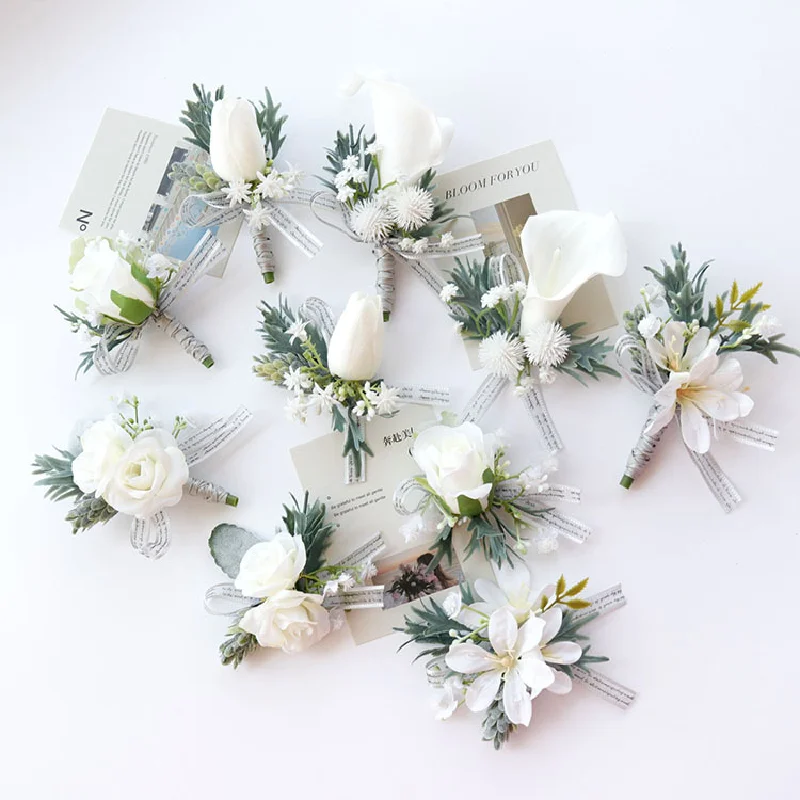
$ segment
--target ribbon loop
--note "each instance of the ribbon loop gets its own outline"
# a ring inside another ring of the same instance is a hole
[[[329,341],[334,329],[335,325],[331,308],[324,300],[316,297],[310,297],[299,307],[298,314],[301,319],[311,322],[320,332],[326,342]]]
[[[147,518],[134,517],[131,522],[130,537],[132,546],[142,555],[153,560],[161,558],[169,547],[171,540],[169,518],[163,510]]]
[[[199,429],[180,441],[179,446],[184,455],[189,466],[193,466],[203,461],[228,444],[252,419],[252,414],[245,406],[240,406],[235,412],[227,417],[218,418],[206,426]]]
[[[246,610],[260,604],[263,600],[244,596],[231,582],[222,582],[211,587],[205,592],[204,604],[205,610],[211,615],[234,617]]]

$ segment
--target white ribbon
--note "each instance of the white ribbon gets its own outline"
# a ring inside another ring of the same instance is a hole
[[[196,360],[210,367],[214,362],[209,350],[186,326],[169,314],[168,310],[183,290],[214,266],[228,252],[222,243],[207,231],[160,294],[157,309],[139,326],[116,324],[108,325],[96,346],[93,355],[93,364],[100,374],[107,375],[125,372],[132,366],[138,353],[142,331],[148,325],[154,325],[162,330]],[[121,343],[114,345],[120,335],[128,335]]]
[[[625,334],[616,342],[615,353],[625,377],[644,393],[653,396],[664,384],[660,371],[642,342],[630,334]],[[690,449],[684,442],[689,457],[698,469],[708,487],[726,513],[732,511],[742,501],[739,492],[710,453],[701,454]],[[628,488],[642,472],[651,458],[664,430],[652,434],[647,431],[659,407],[654,403],[651,407],[641,433],[627,460],[622,485]],[[730,422],[711,421],[716,434],[726,434],[739,443],[768,450],[774,450],[778,435],[777,431],[740,420]],[[680,411],[678,408],[675,417],[679,428],[681,424]]]
[[[183,453],[189,466],[199,463],[227,445],[244,427],[252,419],[252,415],[245,407],[240,407],[235,413],[227,417],[215,420],[177,443]],[[169,547],[171,540],[171,526],[167,514],[162,510],[147,518],[133,517],[131,524],[130,535],[132,547],[146,557],[154,560],[163,556]],[[214,483],[191,477],[184,487],[187,494],[202,497],[211,502],[235,505],[239,500],[228,493],[225,489]]]

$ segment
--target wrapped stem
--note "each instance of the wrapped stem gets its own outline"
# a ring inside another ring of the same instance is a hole
[[[229,493],[222,487],[211,482],[194,478],[190,478],[186,485],[186,489],[189,495],[198,496],[210,502],[215,502],[234,507],[238,506],[238,497]]]
[[[203,342],[196,338],[192,332],[182,323],[164,311],[159,311],[151,316],[155,324],[173,339],[190,355],[208,369],[213,366],[214,360],[209,350]]]
[[[628,490],[651,459],[657,445],[660,440],[662,430],[653,435],[649,434],[647,430],[655,416],[658,406],[652,405],[648,417],[643,427],[636,444],[630,452],[626,465],[624,474],[619,483]]]
[[[388,321],[394,306],[396,290],[395,283],[395,277],[397,258],[389,248],[381,245],[376,245],[371,249],[376,259],[377,274],[376,283],[376,290],[382,302],[384,321]]]
[[[257,263],[265,283],[269,284],[274,282],[275,259],[271,244],[270,238],[265,225],[252,232],[253,242]]]

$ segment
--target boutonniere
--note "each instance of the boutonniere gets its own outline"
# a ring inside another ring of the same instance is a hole
[[[532,589],[528,568],[522,563],[513,568],[507,565],[494,569],[496,581],[477,579],[473,590],[466,582],[438,603],[434,600],[422,601],[405,619],[405,626],[398,629],[410,637],[407,642],[425,646],[427,678],[435,693],[433,704],[437,720],[446,720],[462,705],[483,717],[482,738],[499,750],[519,725],[530,725],[533,701],[545,690],[560,695],[568,694],[577,681],[623,709],[635,701],[636,693],[595,671],[591,665],[609,660],[593,653],[584,627],[599,617],[626,604],[620,585],[586,598],[581,596],[589,581],[585,579],[568,588],[564,576],[539,590]]]
[[[642,302],[624,316],[626,332],[616,343],[616,352],[627,378],[654,400],[637,444],[630,454],[621,483],[627,490],[647,465],[664,430],[675,420],[690,457],[724,510],[729,512],[742,500],[737,490],[710,453],[712,434],[729,436],[743,444],[773,451],[778,432],[744,421],[754,406],[752,398],[741,390],[744,379],[737,353],[756,352],[777,363],[776,353],[800,355],[799,351],[784,344],[778,321],[767,312],[770,306],[755,299],[762,286],[761,282],[742,292],[735,280],[731,288],[705,304],[706,274],[711,262],[706,262],[693,274],[684,249],[680,244],[672,248],[674,266],[662,261],[662,270],[646,267],[656,282],[641,289]]]
[[[338,132],[334,146],[326,151],[327,163],[323,169],[332,177],[321,181],[335,196],[334,208],[337,203],[346,223],[345,232],[353,239],[371,244],[378,271],[376,286],[383,303],[384,320],[388,320],[395,302],[395,269],[398,259],[412,263],[420,259],[460,255],[483,248],[478,235],[456,240],[444,227],[455,218],[452,211],[433,196],[435,173],[433,168],[441,164],[452,137],[452,121],[438,117],[418,101],[406,87],[396,83],[380,80],[367,80],[373,100],[374,134],[366,137],[363,125],[356,134],[351,124],[347,133]],[[365,81],[360,81],[350,88],[354,94]]]
[[[238,505],[238,498],[216,484],[191,476],[189,470],[227,444],[250,421],[251,413],[242,407],[231,416],[219,419],[202,428],[191,427],[185,418],[177,416],[170,430],[141,414],[139,398],[123,398],[121,411],[94,422],[84,429],[68,449],[56,448],[58,455],[36,455],[33,475],[43,476],[35,483],[46,487],[46,497],[54,501],[71,500],[73,504],[66,518],[75,533],[106,523],[118,514],[131,517],[130,534],[132,546],[144,556],[155,559],[162,556],[170,544],[170,523],[166,509],[177,504],[185,493],[230,506]]]
[[[277,305],[262,304],[260,332],[267,349],[267,355],[256,357],[255,374],[289,390],[292,394],[285,409],[289,419],[304,422],[310,413],[330,413],[333,429],[344,434],[345,479],[347,483],[365,481],[365,458],[373,453],[367,442],[366,423],[375,416],[393,416],[404,402],[446,405],[449,401],[449,390],[440,388],[400,384],[390,385],[376,375],[382,359],[384,334],[380,297],[357,292],[352,295],[335,326],[330,308],[321,300],[312,297],[295,311],[280,297]]]
[[[275,260],[267,230],[271,225],[308,257],[316,256],[322,245],[321,241],[285,210],[285,204],[309,205],[311,194],[300,189],[301,173],[290,167],[282,172],[275,162],[286,138],[282,131],[288,116],[279,114],[281,103],[274,104],[270,91],[265,88],[266,100],[256,104],[246,99],[226,97],[222,85],[212,94],[196,84],[192,86],[195,98],[187,102],[180,121],[192,132],[188,140],[209,155],[209,163],[176,164],[171,177],[187,185],[208,207],[207,212],[188,220],[191,225],[209,226],[243,217],[250,227],[258,266],[266,284],[274,282]],[[183,215],[191,217],[184,206]]]
[[[598,337],[580,338],[581,323],[564,326],[559,321],[564,308],[579,288],[597,275],[620,276],[626,268],[626,248],[620,227],[614,215],[600,216],[578,211],[552,211],[529,217],[521,234],[522,250],[530,273],[527,283],[514,258],[507,255],[474,262],[459,262],[440,293],[462,338],[479,342],[479,361],[490,374],[467,406],[466,416],[477,421],[507,385],[513,384],[515,393],[522,398],[549,452],[556,452],[564,447],[543,398],[542,385],[551,383],[560,375],[568,375],[586,386],[586,378],[597,379],[600,374],[620,375],[605,363],[612,348]]]
[[[318,501],[311,504],[307,493],[301,507],[292,496],[292,506],[284,505],[283,525],[270,536],[261,536],[234,525],[225,524],[215,527],[208,541],[213,560],[232,581],[215,585],[208,590],[205,603],[208,613],[232,617],[227,639],[219,646],[222,663],[236,668],[244,658],[259,647],[280,649],[287,653],[297,653],[310,647],[343,624],[345,610],[383,607],[383,587],[368,584],[375,571],[373,560],[385,547],[380,535],[375,535],[354,553],[333,564],[327,562],[325,555],[337,526],[327,518],[325,505]]]
[[[139,243],[121,231],[115,240],[102,237],[77,239],[72,242],[69,264],[71,279],[70,288],[76,293],[74,313],[55,306],[75,332],[84,333],[91,347],[82,353],[78,372],[86,372],[94,366],[103,375],[124,372],[131,367],[138,353],[142,333],[147,326],[154,325],[176,341],[188,354],[209,369],[214,363],[210,350],[170,313],[170,307],[187,287],[225,255],[225,247],[208,231],[185,261],[179,262],[154,252],[150,243]]]
[[[578,543],[585,541],[592,531],[586,525],[556,510],[552,504],[557,501],[580,502],[580,492],[577,488],[548,482],[551,475],[558,467],[552,458],[539,465],[512,472],[503,447],[495,435],[486,434],[471,421],[457,426],[437,425],[418,433],[410,453],[423,473],[403,483],[395,494],[395,506],[399,512],[414,515],[412,520],[402,531],[410,542],[425,533],[436,537],[432,547],[435,557],[428,569],[432,570],[445,557],[452,561],[454,529],[463,525],[468,535],[465,558],[480,550],[484,558],[499,566],[527,553],[531,541],[523,539],[523,533],[538,532],[533,542],[541,555],[558,548],[557,535],[561,535]]]

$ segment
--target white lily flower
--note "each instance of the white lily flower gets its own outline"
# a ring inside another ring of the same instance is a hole
[[[502,685],[503,707],[508,718],[513,724],[529,725],[532,700],[546,688],[558,693],[567,693],[571,688],[571,681],[567,675],[549,666],[547,662],[558,664],[573,664],[580,658],[582,650],[575,642],[560,642],[548,645],[561,626],[562,616],[560,609],[555,608],[539,616],[532,616],[519,628],[511,610],[505,607],[493,612],[489,624],[489,640],[494,652],[489,652],[473,642],[456,643],[451,646],[445,658],[447,666],[454,671],[469,675],[478,674],[467,689],[465,698],[467,707],[474,712],[483,711],[491,705]]]
[[[710,433],[707,417],[721,421],[731,421],[748,415],[753,407],[753,399],[738,391],[744,379],[739,361],[732,357],[720,359],[718,353],[720,340],[711,336],[708,328],[702,328],[690,338],[686,323],[673,321],[665,326],[662,336],[663,342],[656,338],[647,340],[648,351],[658,366],[670,372],[669,381],[655,393],[658,410],[647,431],[650,435],[665,428],[676,414],[676,405],[681,407],[681,428],[684,441],[688,448],[699,453],[706,453],[710,447]]]
[[[621,276],[627,267],[626,247],[620,224],[612,213],[603,216],[580,211],[555,210],[529,217],[522,232],[521,243],[530,275],[521,318],[521,336],[526,336],[541,322],[558,320],[564,308],[579,288],[597,275]]]
[[[492,562],[496,583],[482,578],[476,579],[474,583],[475,592],[479,595],[483,602],[473,603],[469,608],[479,613],[470,616],[469,610],[462,611],[461,621],[471,627],[477,627],[480,613],[488,616],[498,609],[504,607],[510,608],[517,622],[522,623],[534,612],[540,608],[543,597],[555,594],[555,584],[549,584],[537,590],[532,589],[530,571],[524,563],[512,566],[504,562],[501,567]]]

